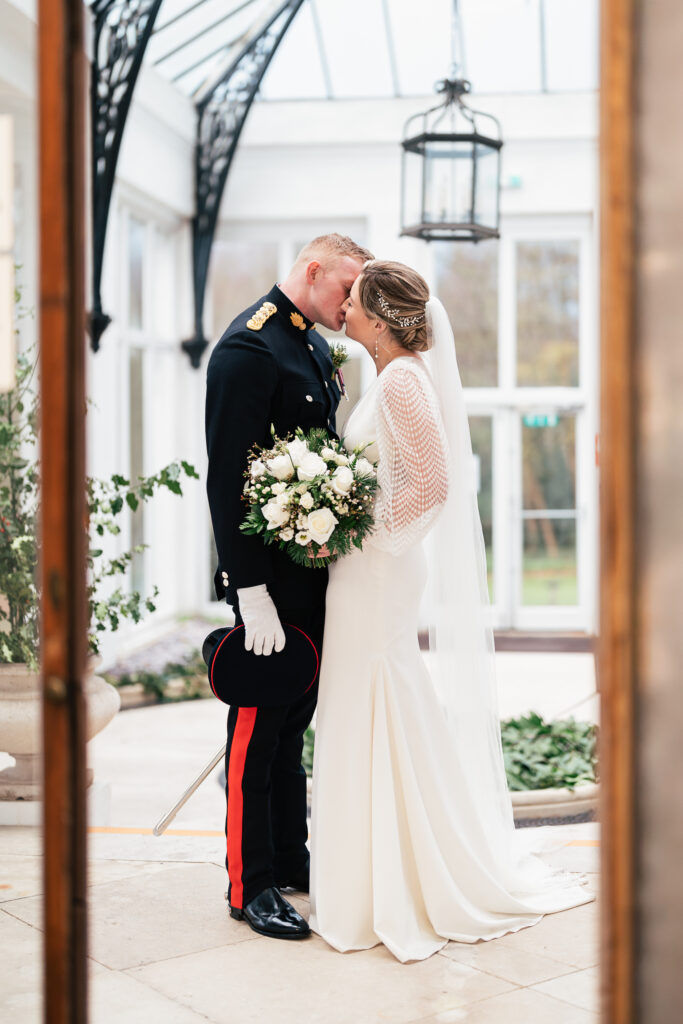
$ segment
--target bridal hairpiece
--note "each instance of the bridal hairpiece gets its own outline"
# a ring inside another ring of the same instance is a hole
[[[384,316],[396,322],[400,327],[405,328],[422,323],[426,315],[426,311],[411,317],[403,317],[399,316],[400,310],[396,308],[390,308],[388,303],[381,290],[377,288],[377,300],[382,310]]]

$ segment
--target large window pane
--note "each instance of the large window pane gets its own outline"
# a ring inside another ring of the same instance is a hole
[[[464,386],[498,386],[498,330],[498,243],[494,240],[488,240],[478,245],[433,242],[435,252],[436,290],[448,313],[454,332],[459,369]]]
[[[575,417],[571,415],[547,414],[530,414],[522,417],[522,455],[523,459],[522,492],[524,510],[569,510],[575,508]]]
[[[213,245],[210,270],[212,285],[213,319],[215,339],[219,338],[237,315],[269,291],[276,282],[278,273],[278,243],[255,241],[226,241],[218,240]]]
[[[522,605],[577,605],[576,519],[571,518],[547,518],[541,517],[524,520],[523,551]]]
[[[336,414],[336,431],[340,437],[344,437],[346,423],[351,412],[361,396],[362,390],[361,384],[362,378],[362,356],[350,354],[349,359],[344,363],[341,371],[343,376],[347,399],[342,397],[338,406]]]
[[[517,383],[521,386],[577,386],[579,362],[579,243],[575,240],[539,240],[517,242]]]
[[[209,570],[207,576],[207,592],[208,600],[212,602],[217,602],[214,584],[214,575],[219,562],[217,550],[214,537],[212,524],[210,516],[208,518],[208,528],[209,550],[208,562]]]
[[[130,327],[141,329],[143,325],[143,276],[145,233],[145,224],[134,217],[130,217],[128,229],[128,257],[129,279],[129,298],[128,321]]]
[[[495,598],[493,580],[494,553],[493,546],[493,441],[492,418],[488,416],[471,416],[469,420],[478,489],[478,503],[486,552],[487,572],[489,595],[492,604]]]
[[[143,381],[143,354],[141,349],[130,349],[129,382],[130,394],[129,403],[130,445],[129,452],[131,484],[135,485],[144,472],[143,456],[144,448]],[[144,534],[145,518],[144,502],[141,502],[136,510],[131,510],[131,547],[145,544]],[[131,590],[144,593],[144,551],[134,553],[131,563]]]

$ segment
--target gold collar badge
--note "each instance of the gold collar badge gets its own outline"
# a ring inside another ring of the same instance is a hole
[[[247,322],[246,327],[254,331],[259,331],[270,317],[278,310],[273,303],[266,301],[253,315]]]
[[[306,323],[302,315],[296,312],[292,312],[290,315],[290,320],[293,326],[303,331],[306,330]]]

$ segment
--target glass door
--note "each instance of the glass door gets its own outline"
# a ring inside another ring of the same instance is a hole
[[[469,416],[495,626],[500,629],[595,630],[597,555],[597,473],[594,459],[597,412],[597,315],[592,283],[595,252],[589,217],[507,219],[500,240],[474,246],[434,243],[435,287],[451,318]]]
[[[591,596],[596,569],[590,537],[597,518],[597,486],[590,429],[595,415],[595,393],[594,309],[588,268],[591,254],[589,225],[558,225],[540,232],[529,223],[506,239],[510,278],[508,294],[511,306],[509,347],[506,362],[509,375],[512,450],[511,467],[511,531],[510,627],[523,630],[546,629],[593,631]]]

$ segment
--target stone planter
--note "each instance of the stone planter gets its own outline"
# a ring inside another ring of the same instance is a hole
[[[569,817],[597,810],[599,787],[598,783],[587,783],[574,788],[548,789],[517,791],[511,793],[514,817],[518,820],[528,820]]]
[[[0,750],[8,752],[16,761],[15,765],[0,771],[0,801],[40,800],[42,785],[41,753],[42,749],[40,676],[23,664],[0,664]],[[86,707],[86,739],[90,740],[108,724],[120,708],[119,692],[102,678],[93,674],[100,660],[92,657],[89,661],[85,685]],[[92,771],[88,772],[88,784],[92,783]]]
[[[158,694],[147,691],[141,683],[128,683],[122,686],[117,687],[121,702],[121,710],[140,708],[160,703],[161,699]],[[201,684],[197,686],[190,696],[187,691],[187,680],[183,677],[169,678],[165,684],[163,697],[170,700],[195,699],[194,693],[199,693],[200,697],[214,697],[207,680],[202,680]]]

